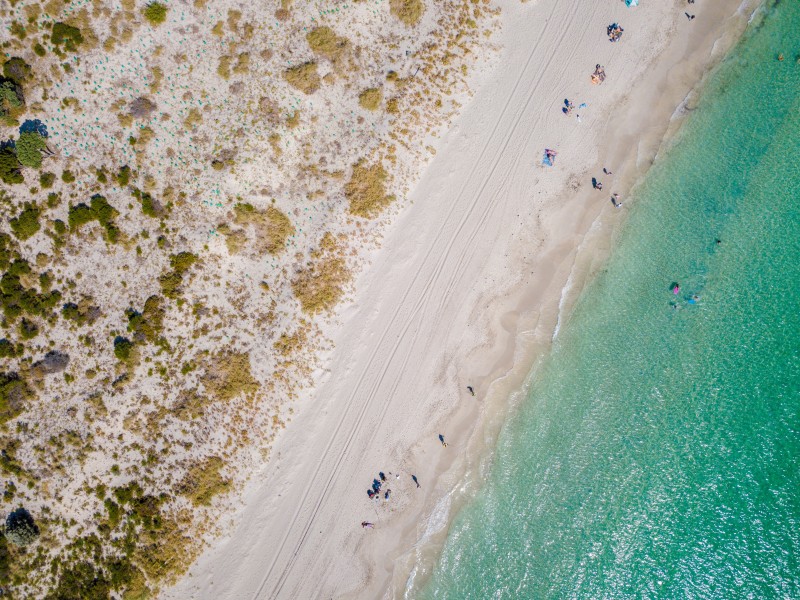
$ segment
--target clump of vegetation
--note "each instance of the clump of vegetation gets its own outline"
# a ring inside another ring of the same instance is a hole
[[[377,215],[394,200],[394,196],[387,195],[385,185],[387,174],[382,165],[378,161],[369,168],[362,161],[354,165],[350,180],[345,186],[345,195],[349,202],[349,210],[351,214],[365,218],[371,218]]]
[[[84,39],[79,28],[73,27],[62,22],[56,22],[52,28],[51,41],[56,47],[63,45],[65,50],[69,52],[76,52],[79,45],[83,43]]]
[[[4,423],[16,417],[23,411],[27,402],[33,398],[34,394],[24,379],[23,380],[17,372],[0,372],[0,424]]]
[[[25,60],[19,57],[10,57],[3,65],[3,73],[5,77],[14,81],[19,84],[24,84],[30,77],[32,73],[32,68]]]
[[[162,332],[165,313],[161,297],[157,295],[152,295],[146,300],[142,312],[140,313],[131,308],[126,310],[126,315],[128,318],[128,331],[133,333],[135,339],[145,341],[156,342],[160,336]]]
[[[206,506],[210,504],[213,497],[230,489],[230,482],[221,475],[220,471],[224,466],[223,460],[215,455],[200,463],[193,466],[188,472],[179,486],[180,493],[190,499],[195,506]]]
[[[116,243],[119,238],[119,230],[115,225],[113,220],[118,213],[107,201],[102,195],[95,195],[91,198],[90,205],[83,203],[74,206],[70,206],[68,214],[68,223],[71,231],[77,231],[80,227],[93,221],[97,221],[105,230],[107,240],[112,243]]]
[[[350,44],[347,38],[337,36],[333,30],[327,26],[322,26],[314,29],[306,34],[306,39],[312,51],[326,58],[334,63],[339,63],[349,48]]]
[[[419,22],[424,12],[425,8],[422,0],[390,0],[390,13],[397,18],[407,26],[414,26]]]
[[[71,321],[80,326],[93,323],[101,314],[100,308],[92,304],[91,298],[85,297],[77,304],[71,302],[63,305],[61,313],[64,319]]]
[[[14,259],[0,279],[0,304],[7,320],[12,321],[24,314],[43,317],[48,315],[61,299],[61,293],[57,290],[52,290],[48,292],[37,293],[35,289],[26,287],[22,281],[23,277],[28,278],[32,273],[29,263],[22,259]]]
[[[313,93],[319,89],[321,81],[317,69],[317,64],[314,62],[307,62],[302,64],[291,67],[284,72],[284,79],[291,85],[297,89],[308,95]]]
[[[40,208],[35,204],[30,202],[26,202],[22,211],[17,217],[10,219],[9,223],[12,231],[18,239],[25,240],[31,237],[40,230],[40,226],[39,219],[41,212]]]
[[[196,255],[189,252],[183,252],[170,256],[170,261],[172,270],[162,275],[159,279],[164,296],[168,298],[174,299],[178,298],[182,290],[183,276],[199,258]]]
[[[21,134],[16,144],[17,156],[19,161],[22,165],[37,169],[41,167],[43,157],[41,152],[47,148],[46,140],[40,133],[33,131],[28,131]]]
[[[362,108],[373,111],[377,110],[380,106],[382,99],[382,90],[379,88],[368,88],[359,94],[359,103]]]
[[[119,361],[126,362],[131,358],[134,345],[129,339],[121,336],[116,336],[113,343],[114,350],[114,354]]]
[[[248,397],[252,396],[259,390],[259,384],[252,375],[249,355],[242,353],[227,353],[214,355],[201,380],[209,394],[218,400],[227,402],[243,394]]]
[[[55,174],[50,172],[44,172],[40,174],[39,179],[40,186],[44,189],[48,189],[52,187],[52,186],[55,181]]]
[[[344,288],[351,278],[351,274],[347,267],[342,246],[331,233],[327,232],[323,237],[320,243],[320,247],[311,254],[311,260],[296,276],[292,283],[293,290],[301,305],[302,310],[309,314],[315,314],[331,310],[340,300],[344,294]]]
[[[18,184],[24,182],[24,178],[21,172],[22,165],[20,164],[16,154],[12,148],[7,147],[0,149],[0,179],[7,184]]]
[[[27,546],[34,542],[39,536],[39,529],[36,525],[32,516],[27,510],[21,507],[11,512],[6,518],[5,531],[5,536],[8,541],[17,546],[22,547]]]
[[[22,344],[18,344],[15,346],[12,342],[5,338],[1,338],[0,341],[0,358],[16,358],[23,355],[24,349]]]
[[[152,25],[157,26],[166,21],[168,9],[166,5],[159,2],[152,2],[147,4],[143,12],[145,17]]]
[[[163,208],[159,202],[149,194],[134,187],[131,193],[140,201],[142,212],[145,215],[154,218],[159,218],[163,212]]]
[[[115,177],[115,179],[120,187],[124,187],[127,186],[130,180],[132,172],[128,165],[124,165],[119,171]]]
[[[264,210],[258,210],[248,203],[239,203],[234,206],[235,223],[241,225],[253,225],[256,232],[256,252],[261,253],[278,254],[284,249],[288,238],[295,233],[295,229],[288,217],[274,206],[270,206]]]

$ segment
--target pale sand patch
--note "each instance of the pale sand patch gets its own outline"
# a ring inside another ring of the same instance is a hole
[[[625,211],[611,208],[610,192],[625,192],[654,157],[674,110],[719,53],[710,52],[738,4],[728,0],[691,7],[698,19],[688,23],[681,3],[646,2],[632,10],[620,3],[585,0],[572,3],[504,4],[503,52],[496,69],[487,74],[476,96],[440,143],[436,156],[412,194],[413,203],[386,232],[383,246],[357,281],[354,303],[343,308],[325,373],[316,373],[316,392],[300,401],[295,419],[276,442],[270,463],[251,481],[231,534],[206,552],[184,580],[164,596],[179,598],[308,598],[401,596],[416,558],[423,559],[417,577],[425,576],[426,553],[436,553],[436,531],[419,557],[408,550],[426,534],[426,523],[438,500],[459,486],[454,500],[463,501],[481,480],[483,449],[491,444],[508,405],[509,391],[519,388],[535,357],[547,348],[559,319],[606,254],[611,233]],[[390,502],[368,500],[366,491],[380,470],[389,474]],[[578,120],[559,111],[564,98],[590,104]],[[621,43],[607,42],[604,27],[615,20],[626,29]],[[604,64],[609,79],[599,88],[588,82],[595,63]],[[553,169],[539,166],[545,146],[560,151]],[[593,175],[605,182],[604,192],[593,191],[588,182]],[[361,520],[375,522],[375,530],[361,530]],[[466,394],[465,385],[474,385],[477,399]],[[436,439],[441,432],[449,443],[445,450]],[[602,165],[616,172],[614,177],[602,176]],[[422,486],[419,491],[409,477],[416,473]],[[448,510],[439,510],[442,525]]]

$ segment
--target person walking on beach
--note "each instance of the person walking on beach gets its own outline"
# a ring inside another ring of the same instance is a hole
[[[441,443],[443,447],[447,447],[447,443],[445,442],[444,437],[442,434],[439,434],[439,440]]]
[[[420,488],[420,485],[416,476],[412,474],[412,479],[418,488]]]
[[[685,14],[688,20],[690,21],[694,19],[695,19],[695,15],[691,15],[687,12],[685,12]]]
[[[607,175],[612,175],[613,173],[611,171],[604,167],[603,169],[603,173]]]
[[[614,207],[617,208],[621,207],[622,203],[622,202],[619,201],[619,195],[618,193],[614,193],[611,198],[611,201]]]
[[[473,395],[474,398],[475,394],[474,390],[472,386],[467,386],[467,389],[471,395],[472,397]]]

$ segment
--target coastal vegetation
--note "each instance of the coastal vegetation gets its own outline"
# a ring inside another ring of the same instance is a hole
[[[86,598],[148,599],[185,572],[206,541],[219,533],[218,515],[231,510],[233,495],[249,477],[254,456],[268,457],[274,437],[290,418],[294,401],[318,364],[318,352],[329,345],[326,328],[362,262],[360,252],[378,243],[385,209],[404,195],[427,151],[417,142],[456,114],[445,99],[466,90],[466,66],[491,26],[491,12],[470,0],[441,6],[434,30],[421,34],[412,30],[426,12],[422,1],[391,2],[389,11],[360,11],[354,27],[350,5],[315,16],[288,0],[275,1],[266,20],[255,6],[239,3],[222,6],[198,0],[181,7],[165,2],[74,3],[33,1],[0,7],[4,37],[0,97],[0,325],[0,515],[7,523],[0,537],[0,583],[5,597]],[[461,25],[480,7],[484,31],[469,33]]]

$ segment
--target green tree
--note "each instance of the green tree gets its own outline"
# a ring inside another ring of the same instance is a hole
[[[16,144],[17,154],[17,158],[22,165],[38,169],[42,163],[42,150],[47,149],[46,140],[42,135],[37,132],[26,132],[21,134],[19,139]]]
[[[32,516],[25,508],[18,508],[10,513],[6,520],[6,529],[5,534],[8,541],[18,546],[26,546],[32,543],[39,535],[39,529],[36,525]]]

